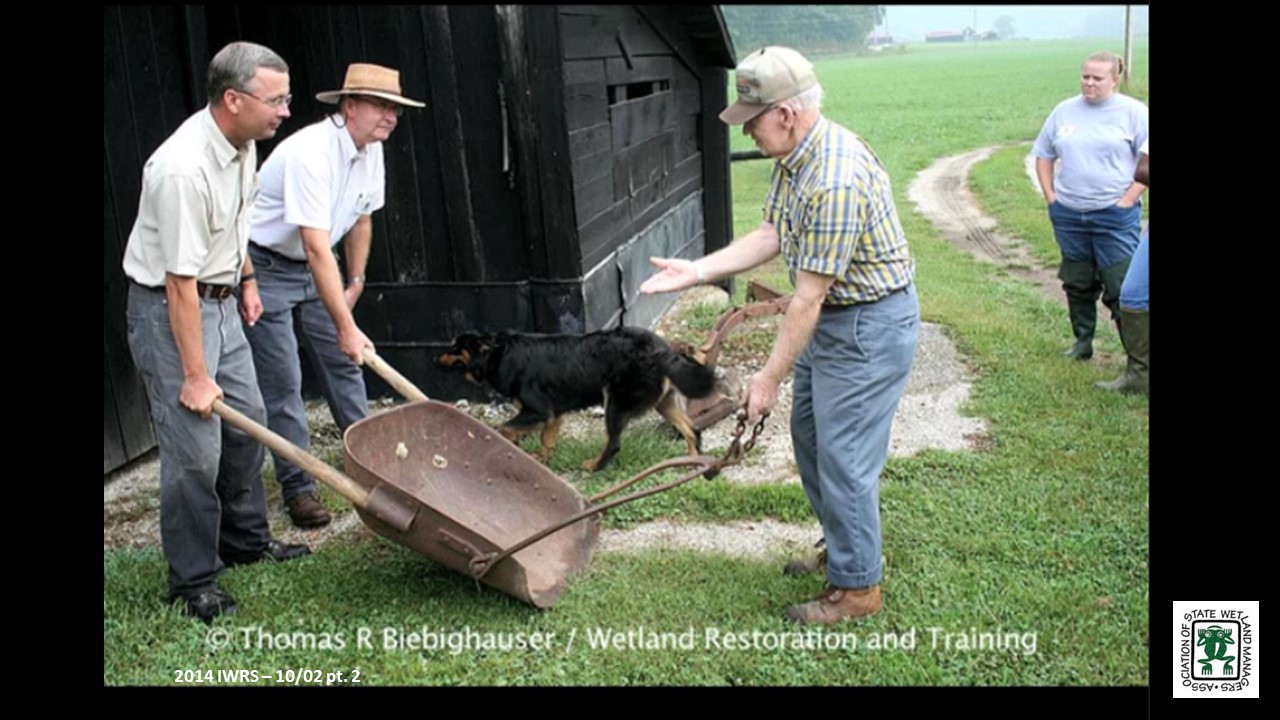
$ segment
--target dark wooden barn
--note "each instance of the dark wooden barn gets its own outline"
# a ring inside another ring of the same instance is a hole
[[[622,325],[648,326],[674,298],[639,297],[637,287],[649,273],[649,255],[699,257],[731,240],[728,134],[716,115],[727,104],[727,73],[736,57],[717,6],[305,6],[229,5],[172,7],[109,6],[104,8],[104,473],[153,447],[145,393],[130,359],[123,328],[126,281],[119,264],[136,213],[142,166],[151,152],[192,112],[204,105],[204,73],[209,57],[228,41],[245,38],[272,47],[290,63],[294,103],[280,138],[324,116],[314,93],[339,87],[348,62],[367,61],[399,68],[405,95],[426,101],[426,109],[407,112],[386,147],[388,206],[374,215],[374,241],[366,288],[355,317],[386,359],[435,397],[451,399],[475,392],[429,362],[454,335],[469,330],[517,329],[538,332],[580,332]],[[390,394],[371,374],[371,394]],[[269,156],[273,142],[260,144],[259,159]]]

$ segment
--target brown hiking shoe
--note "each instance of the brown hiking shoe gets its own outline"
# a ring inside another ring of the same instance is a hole
[[[881,608],[880,586],[876,585],[868,588],[850,589],[827,586],[819,596],[813,601],[788,607],[785,614],[789,620],[805,623],[833,624],[846,618],[856,618],[877,613]]]
[[[287,510],[294,525],[299,528],[317,528],[328,524],[331,520],[330,515],[319,499],[318,494],[314,492],[305,492],[297,495],[286,502]]]

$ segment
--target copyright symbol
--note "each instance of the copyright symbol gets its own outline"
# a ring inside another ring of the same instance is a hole
[[[228,630],[221,628],[213,628],[207,633],[206,642],[210,649],[215,650],[219,650],[226,647],[229,643],[230,639],[230,634]]]

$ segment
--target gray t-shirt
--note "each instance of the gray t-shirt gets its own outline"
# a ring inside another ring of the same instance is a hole
[[[1033,147],[1033,154],[1040,159],[1059,160],[1054,185],[1057,200],[1062,206],[1079,211],[1094,211],[1113,205],[1121,199],[1132,183],[1139,149],[1148,136],[1148,107],[1136,99],[1115,92],[1107,101],[1094,105],[1077,96],[1060,103],[1048,117]]]

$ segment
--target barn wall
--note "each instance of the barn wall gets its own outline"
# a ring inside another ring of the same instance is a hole
[[[662,301],[651,299],[643,312],[631,309],[637,269],[618,253],[660,243],[651,234],[637,242],[641,233],[667,232],[653,228],[683,227],[691,232],[679,243],[680,249],[705,246],[701,205],[704,165],[702,151],[702,96],[699,66],[690,61],[689,42],[670,8],[619,6],[567,6],[561,9],[561,39],[564,61],[564,108],[568,126],[575,212],[585,279],[588,329],[635,323],[653,314]],[[683,222],[671,226],[671,217],[693,217],[687,206],[693,197],[699,205],[697,229]]]

